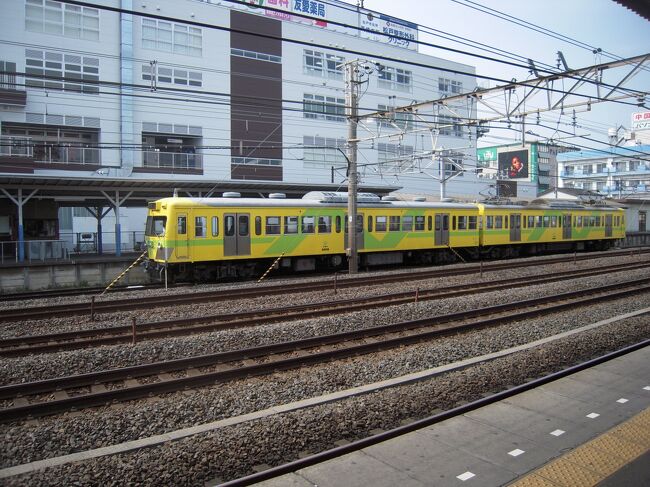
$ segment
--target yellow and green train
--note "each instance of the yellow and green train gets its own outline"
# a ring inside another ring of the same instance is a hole
[[[299,199],[286,199],[281,195],[273,195],[269,198],[164,198],[149,204],[145,236],[148,253],[147,268],[152,277],[159,277],[166,267],[169,279],[208,281],[236,277],[248,277],[263,271],[275,262],[278,267],[292,271],[307,271],[341,267],[346,264],[347,230],[347,193],[312,192]],[[606,250],[625,237],[624,210],[605,206],[587,206],[565,202],[514,204],[399,201],[370,194],[359,194],[356,237],[360,265],[364,267],[392,264],[453,262],[459,258],[500,258],[567,250]]]

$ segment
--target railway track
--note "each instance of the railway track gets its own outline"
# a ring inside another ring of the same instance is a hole
[[[0,316],[0,322],[10,322],[45,319],[53,317],[88,315],[99,313],[106,313],[207,302],[215,302],[281,294],[314,292],[334,289],[377,285],[395,282],[411,281],[497,271],[525,267],[535,267],[549,264],[593,259],[593,256],[583,254],[535,261],[499,262],[487,264],[473,264],[454,269],[440,268],[428,271],[407,272],[376,276],[339,279],[335,275],[334,280],[311,282],[287,283],[261,287],[259,286],[225,290],[209,291],[185,294],[167,294],[160,296],[141,297],[130,299],[113,299],[105,301],[95,300],[90,302],[45,306],[5,309]],[[614,253],[605,254],[612,257],[631,254],[630,252]],[[634,253],[649,253],[650,249],[645,249]]]
[[[189,318],[148,322],[132,325],[95,329],[88,329],[52,334],[14,337],[0,340],[0,356],[15,357],[38,353],[48,353],[94,346],[109,345],[176,336],[181,336],[230,328],[243,327],[296,319],[303,319],[393,305],[402,304],[419,300],[445,299],[457,296],[508,289],[514,286],[528,286],[598,275],[608,272],[628,271],[650,267],[650,262],[642,262],[570,271],[485,282],[477,282],[441,288],[419,289],[415,292],[399,292],[361,298],[332,301],[325,301],[303,305],[260,309],[247,312],[240,312],[229,314],[216,314]]]
[[[4,403],[4,408],[0,410],[0,423],[55,414],[73,410],[99,406],[192,388],[201,387],[245,377],[265,374],[379,351],[429,340],[449,334],[464,332],[557,312],[577,306],[583,306],[626,297],[639,293],[650,292],[650,277],[608,286],[572,292],[417,320],[373,327],[366,329],[201,356],[21,384],[14,384],[0,387],[0,398]]]
[[[435,424],[461,416],[470,412],[553,382],[599,365],[624,355],[641,349],[650,345],[650,339],[634,344],[577,364],[565,367],[561,370],[530,380],[522,384],[510,387],[505,390],[491,393],[481,398],[459,406],[402,425],[385,431],[350,442],[346,441],[343,445],[313,454],[303,456],[297,459],[241,477],[232,479],[226,482],[219,483],[219,487],[244,487],[268,480],[277,479],[282,476],[312,466],[317,465],[338,457],[362,450],[374,445],[406,435],[415,431],[430,427]],[[280,485],[282,481],[275,481],[276,485]]]

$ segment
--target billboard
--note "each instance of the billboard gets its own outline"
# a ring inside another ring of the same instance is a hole
[[[650,110],[645,112],[637,112],[632,115],[632,130],[641,130],[650,129]]]
[[[529,179],[529,151],[525,149],[516,151],[502,152],[498,154],[498,173],[500,179]]]
[[[326,0],[244,0],[240,3],[230,0],[227,4],[228,8],[243,9],[280,20],[312,25],[330,30],[364,38],[416,51],[418,50],[418,28],[417,24],[338,1]],[[210,3],[218,3],[218,0],[201,0]],[[329,23],[328,21],[336,22],[336,24]]]

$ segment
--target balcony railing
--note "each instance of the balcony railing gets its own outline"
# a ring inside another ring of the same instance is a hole
[[[21,157],[29,158],[33,157],[33,150],[32,139],[27,137],[0,136],[0,156]]]
[[[143,162],[142,167],[149,168],[174,169],[202,169],[202,154],[170,152],[152,151],[143,151]]]
[[[0,89],[14,90],[23,89],[25,88],[16,86],[16,73],[0,73]]]
[[[100,149],[96,148],[89,148],[56,144],[46,144],[35,142],[33,149],[33,156],[36,162],[68,164],[96,165],[100,164]]]

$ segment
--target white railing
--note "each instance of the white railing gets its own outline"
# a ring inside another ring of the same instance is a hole
[[[74,146],[70,146],[58,144],[46,144],[35,142],[33,149],[33,156],[36,162],[71,164],[96,165],[100,164],[100,149],[96,148],[87,148]]]
[[[143,158],[142,167],[157,168],[182,169],[202,169],[202,154],[172,152],[150,151],[143,151]]]
[[[24,157],[29,158],[33,157],[33,152],[32,139],[28,137],[0,136],[0,155],[12,157]]]
[[[28,240],[24,241],[25,257],[25,261],[31,262],[34,261],[59,260],[69,260],[69,255],[67,245],[65,241],[61,240]],[[19,257],[18,250],[19,246],[17,241],[8,241],[4,242],[0,242],[0,263],[19,262]]]

